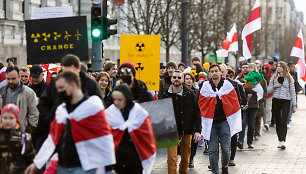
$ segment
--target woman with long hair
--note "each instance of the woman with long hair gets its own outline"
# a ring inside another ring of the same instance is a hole
[[[292,112],[294,113],[296,110],[296,95],[294,85],[294,80],[290,74],[287,67],[286,63],[282,61],[280,61],[277,65],[277,71],[275,75],[271,79],[269,83],[268,90],[268,94],[272,94],[273,92],[272,107],[272,114],[274,115],[276,122],[276,130],[278,137],[279,143],[277,147],[282,149],[286,148],[285,144],[287,132],[287,121],[290,109],[290,101],[292,101],[293,105]]]
[[[111,80],[109,74],[106,72],[100,72],[96,78],[96,80],[101,90],[102,98],[103,98],[103,102],[106,108],[111,104],[111,91],[112,93],[111,84]]]
[[[204,70],[200,63],[194,63],[192,69],[193,70],[195,71],[195,74],[194,74],[196,82],[198,82],[199,73],[204,72]]]

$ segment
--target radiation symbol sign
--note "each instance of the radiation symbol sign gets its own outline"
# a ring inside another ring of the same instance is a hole
[[[136,45],[136,51],[137,51],[141,52],[145,50],[145,46],[144,43],[140,42],[139,41]]]

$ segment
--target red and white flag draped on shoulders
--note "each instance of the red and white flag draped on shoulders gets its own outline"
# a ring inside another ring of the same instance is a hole
[[[108,123],[106,118],[105,111],[104,107],[100,98],[96,96],[91,96],[77,107],[73,112],[69,113],[68,112],[64,104],[62,104],[57,108],[56,113],[55,120],[52,122],[49,135],[36,157],[34,161],[36,167],[40,169],[49,159],[53,154],[56,147],[59,142],[67,121],[69,119],[71,126],[72,134],[82,167],[86,171],[92,169],[99,169],[102,174],[104,170],[104,166],[114,165],[115,163],[114,143],[111,128]]]
[[[128,129],[129,134],[130,134],[139,155],[143,168],[143,174],[147,174],[151,173],[153,165],[155,160],[156,154],[156,146],[149,114],[146,110],[141,107],[137,102],[131,110],[129,114],[128,120],[125,121],[122,114],[120,110],[116,108],[114,104],[109,107],[106,110],[107,119],[112,129],[115,145],[115,149],[117,150],[123,136],[125,130]]]
[[[214,115],[217,98],[218,97],[221,99],[223,107],[228,123],[230,127],[231,137],[242,130],[241,113],[240,105],[238,99],[236,92],[233,86],[228,80],[224,80],[223,86],[218,90],[214,91],[209,81],[204,82],[202,87],[200,91],[199,102],[202,118],[202,134],[206,140],[210,140],[210,135],[213,122]]]
[[[304,46],[303,38],[302,29],[300,29],[295,43],[290,56],[298,57],[298,68],[299,74],[298,74],[301,79],[305,82],[306,80],[306,74],[305,63]]]

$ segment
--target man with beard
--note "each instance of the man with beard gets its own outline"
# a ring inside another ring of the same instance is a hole
[[[183,84],[184,81],[182,72],[178,70],[175,70],[171,78],[172,85],[168,89],[167,93],[164,94],[163,98],[171,97],[173,102],[174,111],[175,115],[178,134],[180,145],[180,150],[181,160],[179,169],[179,173],[183,174],[187,174],[189,163],[189,159],[191,152],[191,141],[197,142],[201,140],[201,115],[198,103],[194,92],[189,89],[185,86]],[[168,148],[168,174],[177,174],[177,146],[172,146]],[[194,139],[191,138],[194,133]]]
[[[39,121],[36,132],[40,138],[36,141],[35,148],[36,152],[38,152],[44,141],[48,136],[50,128],[50,124],[54,119],[56,109],[62,102],[58,95],[54,79],[52,79],[49,85],[40,97],[38,106],[37,107],[39,110]],[[79,59],[76,55],[68,54],[62,58],[61,63],[63,68],[63,72],[68,71],[72,71],[79,75],[81,82],[81,88],[83,93],[87,96],[91,96],[96,95],[102,99],[101,93],[100,89],[95,81],[87,76],[85,72],[81,71],[81,64]]]
[[[171,80],[171,76],[172,78],[173,73],[177,68],[176,64],[175,63],[170,61],[170,62],[167,63],[166,68],[166,73],[164,73],[164,77],[160,80],[160,86],[158,94],[158,99],[162,99],[162,97],[168,90],[172,83]]]
[[[38,119],[38,115],[39,115],[36,105],[37,107],[37,100],[35,92],[33,90],[26,86],[20,81],[19,70],[18,66],[9,66],[6,70],[6,75],[7,85],[1,88],[0,91],[1,98],[0,101],[0,107],[2,108],[6,105],[12,103],[18,106],[20,110],[20,114],[19,121],[21,130],[30,133],[37,127]]]
[[[243,149],[243,145],[245,134],[245,130],[247,124],[248,127],[247,136],[247,140],[248,148],[254,148],[253,143],[252,145],[255,127],[255,123],[256,113],[258,109],[257,94],[256,92],[251,89],[246,89],[245,92],[246,93],[246,97],[250,96],[250,100],[248,104],[244,107],[241,109],[246,112],[242,112],[242,130],[239,134],[238,148]],[[236,79],[243,83],[244,83],[243,79],[248,75],[249,71],[249,64],[246,62],[245,62],[241,64],[241,72],[242,72],[241,76]]]
[[[148,91],[146,86],[145,83],[140,80],[138,80],[135,78],[136,74],[136,72],[134,64],[130,62],[123,62],[118,69],[119,77],[120,81],[117,82],[125,83],[128,85],[132,92],[133,98],[133,100],[139,103],[145,102],[148,101],[153,101],[154,99],[151,93]]]

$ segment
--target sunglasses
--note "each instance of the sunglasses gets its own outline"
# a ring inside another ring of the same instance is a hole
[[[160,67],[160,69],[166,69],[166,67]]]
[[[133,70],[129,68],[125,68],[127,69],[120,69],[120,72],[122,73],[126,72],[129,73]]]
[[[182,77],[180,76],[172,76],[173,79],[182,79]]]
[[[263,70],[267,70],[269,68],[262,68]]]

